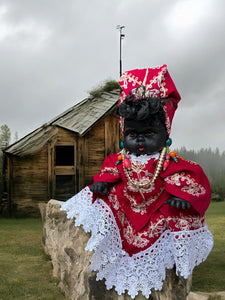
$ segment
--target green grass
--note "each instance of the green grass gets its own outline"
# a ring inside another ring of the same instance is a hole
[[[194,269],[193,276],[193,281],[192,290],[197,291],[208,292],[221,291],[225,290],[225,201],[223,202],[212,202],[206,214],[206,218],[209,229],[212,233],[214,238],[214,246],[212,251],[208,256],[207,260]]]
[[[42,223],[40,219],[4,219],[0,218],[0,300],[18,300],[31,299],[35,300],[39,299],[48,300],[61,300],[66,298],[60,293],[58,286],[58,280],[52,277],[52,269],[51,264],[44,252],[41,244],[42,232]]]
[[[225,299],[221,297],[223,296],[217,295],[210,295],[208,299],[209,300],[222,300]]]

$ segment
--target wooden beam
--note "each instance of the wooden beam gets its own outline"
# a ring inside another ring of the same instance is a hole
[[[77,165],[79,172],[78,177],[79,175],[78,188],[80,191],[85,185],[85,164],[88,164],[88,151],[87,147],[86,138],[84,135],[83,137],[79,137],[78,142],[78,150],[77,161]]]

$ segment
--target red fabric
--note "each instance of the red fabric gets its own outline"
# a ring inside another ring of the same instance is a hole
[[[188,230],[196,229],[204,225],[204,214],[209,205],[211,196],[210,186],[208,180],[201,167],[195,163],[179,159],[176,164],[171,158],[169,166],[166,171],[161,171],[154,184],[147,189],[138,189],[133,186],[127,178],[124,172],[122,162],[116,165],[118,154],[112,154],[107,157],[104,162],[100,172],[94,176],[94,182],[101,181],[113,183],[117,182],[106,196],[100,195],[100,196],[112,210],[118,225],[123,243],[124,250],[131,255],[147,248],[155,242],[165,230],[169,229],[173,231]],[[132,171],[129,176],[134,180],[142,181],[146,178],[151,179],[154,173],[157,161],[152,158],[146,165],[132,164]],[[184,210],[175,208],[163,203],[172,195],[179,197],[191,203],[192,208]],[[99,196],[94,194],[94,199]]]
[[[168,135],[170,134],[172,121],[175,112],[177,108],[177,105],[181,98],[171,77],[169,73],[166,64],[158,67],[152,68],[141,69],[137,69],[125,72],[124,72],[119,81],[119,85],[120,84],[123,91],[120,97],[119,106],[123,100],[128,96],[130,92],[135,93],[135,91],[138,87],[143,85],[149,92],[151,97],[156,97],[162,99],[167,98],[171,101],[167,101],[164,107],[166,112],[165,121],[167,127]]]

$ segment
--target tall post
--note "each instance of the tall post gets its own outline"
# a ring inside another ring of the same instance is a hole
[[[124,39],[125,35],[126,34],[123,34],[122,30],[124,30],[122,29],[126,27],[125,26],[117,25],[117,29],[121,30],[120,31],[120,78],[122,74],[122,39]]]

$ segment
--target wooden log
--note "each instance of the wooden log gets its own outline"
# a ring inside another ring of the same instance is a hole
[[[96,276],[95,272],[91,272],[89,268],[89,263],[92,253],[84,250],[90,235],[84,232],[82,227],[74,227],[74,220],[68,220],[64,211],[60,211],[60,207],[63,202],[54,200],[50,200],[45,206],[41,208],[43,221],[43,243],[45,251],[51,258],[53,267],[53,275],[59,278],[60,282],[60,288],[68,299],[75,300],[101,300],[105,299],[110,300],[131,300],[130,296],[126,294],[120,295],[117,294],[114,289],[108,290],[105,287],[104,281],[96,281]],[[186,300],[191,288],[191,276],[187,281],[180,276],[176,276],[175,270],[167,270],[167,275],[164,283],[163,290],[159,292],[153,290],[149,300]],[[135,297],[135,300],[147,300],[141,293]]]

